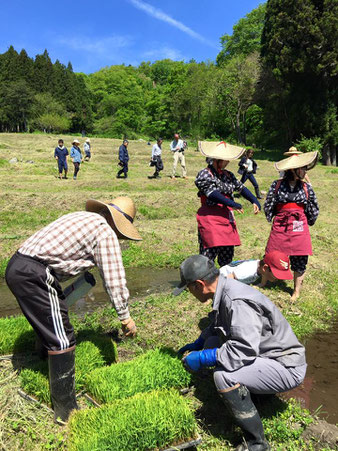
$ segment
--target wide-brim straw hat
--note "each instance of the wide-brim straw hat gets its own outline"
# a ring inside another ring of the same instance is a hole
[[[117,229],[121,235],[128,239],[135,240],[142,240],[140,235],[133,223],[136,213],[136,208],[134,203],[132,199],[128,197],[121,197],[114,198],[111,203],[106,203],[92,199],[89,199],[86,203],[86,211],[100,213],[105,207],[110,213],[113,221]]]
[[[74,139],[72,143],[73,144],[80,144],[80,141],[76,139]]]
[[[90,139],[88,138],[84,141],[90,143]]]
[[[288,151],[284,152],[283,155],[290,156],[295,155],[299,155],[303,153],[303,152],[296,150],[298,149],[294,146],[293,146],[291,147],[290,147]]]
[[[232,145],[223,141],[217,142],[199,141],[198,146],[200,151],[205,157],[210,158],[221,160],[232,160],[237,159],[241,157],[246,149],[241,147]]]
[[[274,164],[276,170],[281,171],[286,171],[291,169],[295,169],[305,167],[309,170],[313,168],[316,164],[318,159],[318,150],[313,152],[304,153],[293,155]]]

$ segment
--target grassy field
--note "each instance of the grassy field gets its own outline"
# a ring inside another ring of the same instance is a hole
[[[108,202],[118,195],[127,195],[133,198],[138,210],[135,222],[143,238],[143,242],[123,244],[123,258],[126,267],[178,267],[182,260],[198,251],[195,213],[199,205],[194,180],[198,171],[206,165],[204,159],[192,146],[186,153],[188,179],[171,179],[172,159],[168,143],[163,144],[164,171],[160,180],[148,180],[153,171],[149,166],[151,147],[145,142],[132,141],[129,145],[130,167],[128,180],[116,179],[119,140],[92,138],[92,161],[82,164],[77,181],[72,180],[71,162],[68,180],[57,180],[57,165],[52,156],[59,136],[1,134],[0,139],[0,188],[2,195],[0,199],[0,274],[3,275],[8,259],[21,243],[35,231],[65,213],[83,209],[86,200],[92,198]],[[320,204],[320,216],[311,230],[314,254],[310,259],[301,297],[294,306],[289,303],[292,282],[281,283],[263,290],[281,309],[301,338],[316,330],[328,328],[337,309],[337,273],[335,268],[337,243],[336,225],[337,207],[335,200],[338,173],[336,169],[318,165],[309,174]],[[123,340],[119,343],[119,359],[123,360],[160,345],[175,349],[196,338],[206,322],[205,318],[210,306],[201,306],[187,293],[175,299],[167,293],[133,301],[131,312],[140,330],[135,341]],[[0,449],[61,449],[65,432],[57,427],[36,407],[27,405],[19,399],[15,391],[18,385],[17,376],[9,362],[0,362]],[[200,448],[210,450],[229,449],[229,441],[239,436],[237,430],[228,432],[229,420],[218,412],[223,410],[212,385],[204,379],[196,382],[193,397],[204,443]],[[235,258],[258,258],[263,254],[270,228],[263,213],[254,217],[251,204],[242,199],[245,213],[236,217],[243,246],[235,249]],[[295,430],[294,425],[309,421],[306,414],[292,404],[277,407],[277,414],[266,413],[264,420],[274,449],[311,449],[298,442],[298,435],[287,434],[286,430]],[[257,179],[262,190],[266,191],[277,175],[272,162],[281,158],[275,151],[257,152],[255,157],[259,165]],[[118,326],[118,321],[109,308],[87,319],[88,325],[109,330]],[[228,168],[237,174],[237,162],[231,162]],[[64,136],[65,144],[70,151],[71,137]],[[9,164],[8,160],[17,157],[18,163]]]

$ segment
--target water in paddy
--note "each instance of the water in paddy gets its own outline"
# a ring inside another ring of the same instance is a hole
[[[338,423],[337,397],[338,387],[338,322],[336,322],[330,331],[317,333],[305,341],[308,368],[304,383],[299,387],[282,395],[282,397],[295,397],[299,399],[302,405],[313,412],[321,406],[319,416],[331,423]],[[169,293],[179,281],[179,271],[175,269],[131,268],[126,270],[127,282],[131,297],[130,303],[138,298],[157,293]],[[99,306],[109,305],[108,297],[103,288],[99,274],[96,270],[92,271],[98,283],[85,298],[79,300],[70,308],[80,316],[94,311]],[[0,317],[21,314],[16,301],[3,280],[0,280]]]

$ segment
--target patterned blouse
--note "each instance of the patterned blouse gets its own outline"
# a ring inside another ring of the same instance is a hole
[[[237,180],[233,173],[225,170],[220,174],[214,169],[214,167],[209,165],[207,168],[205,168],[198,173],[196,178],[195,183],[198,189],[198,196],[200,197],[203,195],[207,197],[214,191],[218,191],[233,200],[233,192],[237,191],[241,192],[244,186],[239,180]],[[212,206],[218,205],[217,203],[207,199],[207,205]]]
[[[301,182],[298,181],[293,190],[291,188],[289,184],[286,180],[282,180],[277,193],[275,193],[275,190],[278,180],[275,180],[272,184],[267,195],[264,205],[264,211],[268,222],[271,222],[273,217],[276,213],[276,208],[277,204],[291,202],[296,203],[300,203],[304,205],[304,212],[307,218],[309,225],[313,225],[318,217],[319,211],[318,201],[311,185],[307,184],[308,197]]]

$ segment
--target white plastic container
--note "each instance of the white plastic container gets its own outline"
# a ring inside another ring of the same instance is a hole
[[[95,286],[96,282],[95,278],[90,272],[86,271],[75,280],[72,284],[65,288],[64,293],[68,307],[72,305],[78,300],[82,298]]]

